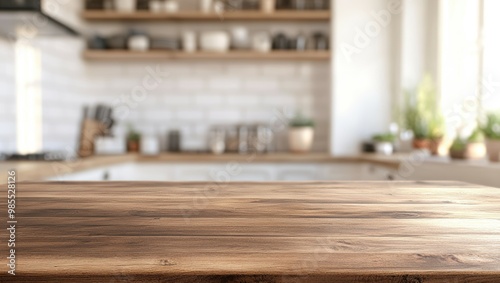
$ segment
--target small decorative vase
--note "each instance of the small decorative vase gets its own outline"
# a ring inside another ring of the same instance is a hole
[[[467,145],[466,152],[466,158],[469,159],[481,159],[485,157],[486,155],[486,148],[485,143],[481,142],[474,142],[476,143],[471,143]]]
[[[385,155],[389,155],[393,154],[394,150],[394,146],[393,143],[389,142],[376,142],[375,145],[375,149],[376,153]]]
[[[467,144],[465,148],[462,150],[450,150],[450,157],[454,159],[480,159],[485,157],[486,153],[486,149],[485,144],[480,142],[475,142],[477,143],[471,143]]]
[[[261,8],[262,12],[267,13],[272,13],[275,11],[276,1],[274,0],[261,0]]]
[[[134,153],[139,152],[140,148],[140,141],[129,140],[128,142],[127,140],[127,152],[132,152]]]
[[[297,127],[289,129],[289,147],[290,151],[295,152],[302,153],[310,151],[312,146],[314,135],[314,129],[311,127]]]
[[[429,149],[432,155],[437,156],[442,155],[442,152],[441,147],[443,143],[443,138],[438,138],[436,139],[431,139],[429,142]]]
[[[488,139],[486,142],[487,153],[490,161],[493,162],[499,162],[500,160],[500,140],[498,140]]]
[[[122,12],[132,12],[136,10],[137,1],[135,0],[115,0],[114,3],[114,5],[117,11]]]

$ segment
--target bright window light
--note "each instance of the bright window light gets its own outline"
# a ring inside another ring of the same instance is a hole
[[[27,154],[41,151],[42,147],[42,102],[41,79],[41,55],[39,49],[28,44],[20,42],[16,44],[16,91],[17,135],[17,151],[22,154]]]

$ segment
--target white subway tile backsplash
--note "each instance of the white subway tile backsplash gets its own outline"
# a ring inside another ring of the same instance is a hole
[[[177,110],[175,113],[174,118],[180,121],[189,121],[187,122],[200,121],[198,122],[204,121],[205,117],[204,113],[205,112],[200,109],[187,109],[183,110]]]
[[[282,63],[278,64],[274,64],[266,65],[262,67],[262,71],[263,75],[268,76],[280,76],[293,77],[296,73],[296,68],[297,70],[296,64],[292,63]]]
[[[170,111],[155,109],[149,109],[145,111],[143,117],[146,122],[152,122],[154,123],[159,122],[161,123],[173,118],[173,113]]]
[[[208,111],[208,120],[213,123],[235,124],[241,122],[242,116],[242,115],[241,111],[237,110],[227,109],[223,109],[215,110],[217,109],[212,109]]]
[[[182,106],[188,106],[194,103],[194,98],[190,95],[182,93],[177,93],[179,94],[167,95],[163,96],[162,99],[162,105],[167,106],[165,107],[170,107],[175,106],[173,107]]]
[[[280,84],[278,80],[274,78],[264,77],[251,77],[253,78],[246,79],[244,83],[244,88],[245,90],[254,91],[270,91],[277,90],[280,88]]]
[[[237,91],[241,89],[241,79],[234,77],[229,77],[221,76],[223,77],[214,78],[210,79],[208,84],[211,91]]]
[[[229,74],[237,74],[244,77],[251,75],[256,75],[260,74],[260,67],[258,64],[245,62],[246,63],[239,63],[231,64],[227,64],[226,68],[226,72]]]
[[[240,107],[251,106],[255,106],[259,105],[262,99],[258,96],[254,95],[240,95],[236,93],[235,94],[231,94],[227,95],[227,100],[226,98],[227,104],[231,107]]]
[[[270,106],[292,106],[296,105],[297,100],[294,96],[290,95],[273,95],[275,96],[270,96],[266,97],[262,100],[263,105]]]
[[[183,78],[179,78],[175,79],[177,86],[178,90],[185,91],[197,91],[204,90],[206,86],[206,83],[204,79],[200,78],[194,78],[187,76],[189,77]]]
[[[210,94],[199,94],[195,95],[194,99],[196,104],[202,106],[220,106],[223,104],[224,100],[224,96],[215,94],[208,93]]]

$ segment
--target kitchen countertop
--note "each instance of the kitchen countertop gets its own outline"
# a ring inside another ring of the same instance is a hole
[[[211,183],[112,182],[108,183],[70,182],[18,183],[16,218],[19,227],[16,231],[17,259],[16,277],[4,272],[0,273],[1,282],[293,282],[365,282],[376,283],[395,282],[414,283],[469,282],[494,283],[500,278],[500,189],[452,182],[304,182],[282,183],[232,183],[221,186]],[[6,194],[1,194],[1,209],[6,212]],[[1,244],[0,254],[8,256],[7,245]]]
[[[424,153],[415,152],[413,153],[403,153],[391,155],[367,154],[362,154],[355,156],[349,156],[339,157],[326,154],[316,153],[299,154],[283,153],[278,153],[258,155],[250,155],[228,154],[218,155],[198,153],[181,153],[177,154],[165,153],[155,156],[145,156],[137,154],[132,154],[101,156],[94,156],[86,158],[60,162],[24,161],[0,162],[0,175],[5,176],[7,171],[13,169],[17,170],[20,181],[37,181],[65,174],[68,174],[100,167],[132,162],[141,162],[152,163],[156,162],[167,163],[212,163],[229,162],[252,163],[367,163],[384,167],[395,170],[399,169],[402,164],[404,169],[412,164],[419,164],[423,162],[438,164],[451,164],[461,166],[468,166],[500,169],[500,163],[491,163],[485,160],[467,161],[463,161],[451,160],[445,157],[431,157]],[[5,183],[6,178],[1,178],[0,184]]]
[[[348,157],[333,157],[326,154],[313,153],[305,154],[293,154],[287,153],[256,155],[249,155],[229,154],[219,155],[187,153],[179,154],[161,154],[157,156],[144,156],[136,154],[132,154],[103,156],[96,156],[68,161],[55,162],[33,161],[16,161],[0,162],[0,174],[5,177],[7,170],[16,169],[19,181],[39,181],[48,178],[60,175],[73,173],[85,170],[122,163],[133,162],[196,163],[241,162],[249,163],[253,162],[258,163],[345,163],[359,162],[364,163],[371,163],[396,169],[399,165],[399,159],[395,158],[390,159],[384,156],[372,155],[363,155]],[[1,178],[0,184],[5,183],[6,178]]]

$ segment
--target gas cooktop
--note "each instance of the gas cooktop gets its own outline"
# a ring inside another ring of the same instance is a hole
[[[21,154],[17,153],[11,154],[0,154],[0,160],[9,161],[63,161],[67,159],[65,155],[63,153],[59,152],[41,152],[43,153]]]

